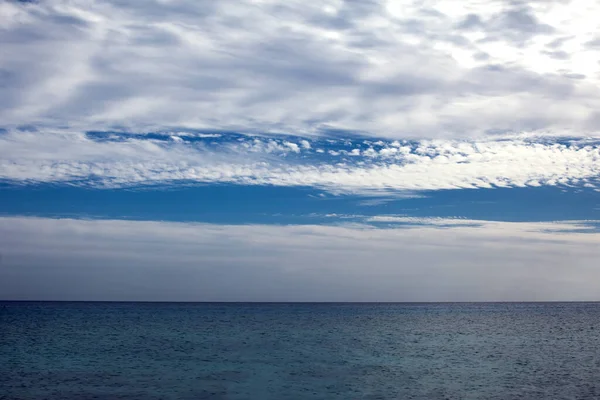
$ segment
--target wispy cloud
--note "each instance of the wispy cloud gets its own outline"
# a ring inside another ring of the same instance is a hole
[[[600,4],[584,0],[519,2],[495,1],[402,1],[330,1],[311,4],[304,1],[259,1],[175,2],[153,1],[137,2],[107,1],[100,2],[47,0],[36,2],[1,2],[0,7],[0,88],[0,121],[4,127],[32,124],[47,127],[69,126],[81,130],[123,126],[135,131],[168,127],[227,129],[253,131],[312,132],[328,128],[352,129],[389,137],[464,137],[489,132],[533,130],[595,135],[600,127],[600,104],[596,17],[600,12]]]
[[[569,234],[552,231],[553,224],[483,222],[478,225],[457,225],[455,220],[438,221],[431,225],[379,229],[369,225],[311,226],[222,225],[141,221],[86,220],[8,217],[0,219],[0,251],[3,255],[0,267],[0,292],[3,298],[22,299],[150,300],[210,300],[399,301],[488,300],[597,300],[600,272],[596,264],[600,254],[599,233],[581,233],[576,229],[580,224],[560,223],[559,228],[572,230]],[[446,229],[439,229],[439,223],[453,226]]]
[[[311,186],[335,192],[361,192],[410,191],[470,188],[517,187],[549,185],[572,185],[597,187],[600,173],[600,144],[593,140],[575,139],[559,141],[545,138],[527,139],[464,141],[448,140],[402,141],[332,139],[270,138],[238,135],[226,138],[159,135],[87,134],[68,132],[38,132],[8,131],[0,136],[0,178],[15,183],[42,182],[57,182],[102,187],[122,187],[151,184],[194,183],[228,183],[248,185]]]
[[[413,217],[402,215],[376,215],[378,216],[364,217],[362,220],[367,223],[387,223],[387,226],[408,228],[439,227],[459,229],[470,228],[481,228],[482,234],[486,235],[486,231],[490,231],[497,235],[500,232],[512,234],[528,234],[537,232],[570,234],[574,232],[587,232],[597,234],[600,224],[600,220],[566,221],[534,222],[513,222],[499,221],[477,220],[469,219],[462,217],[451,218],[431,217]]]

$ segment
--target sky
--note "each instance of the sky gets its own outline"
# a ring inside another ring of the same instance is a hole
[[[597,20],[600,4],[593,0],[490,0],[320,1],[225,0],[221,1],[158,0],[150,1],[29,0],[0,2],[0,300],[216,301],[547,301],[600,300],[600,63],[600,39]]]

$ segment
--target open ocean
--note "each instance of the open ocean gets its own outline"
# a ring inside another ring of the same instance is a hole
[[[600,303],[528,303],[358,304],[160,303],[94,303],[0,302],[0,399],[274,399],[600,399]]]

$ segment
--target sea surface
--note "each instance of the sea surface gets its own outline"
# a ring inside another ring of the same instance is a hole
[[[600,303],[533,303],[355,304],[111,303],[0,302],[0,399],[231,399],[556,399],[600,399]]]

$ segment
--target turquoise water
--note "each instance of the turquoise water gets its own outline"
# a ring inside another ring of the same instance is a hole
[[[378,399],[600,399],[600,303],[394,304],[215,304],[143,303],[34,303],[4,302],[0,305],[0,399]]]

